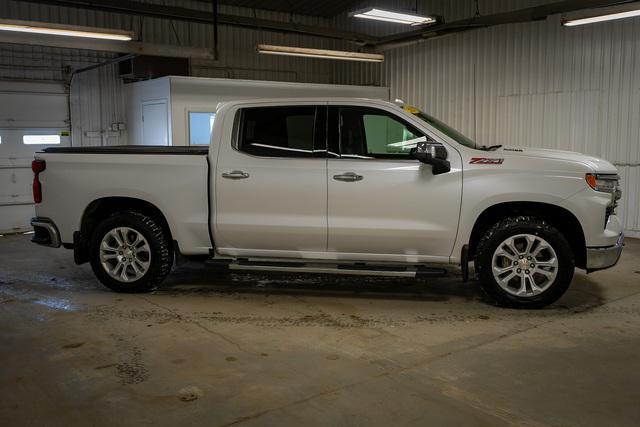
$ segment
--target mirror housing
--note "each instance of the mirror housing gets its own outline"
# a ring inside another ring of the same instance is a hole
[[[449,172],[451,169],[450,162],[446,160],[448,156],[446,148],[440,143],[432,141],[422,141],[417,142],[416,146],[411,152],[413,158],[423,163],[432,165],[432,171],[434,175],[436,175]]]

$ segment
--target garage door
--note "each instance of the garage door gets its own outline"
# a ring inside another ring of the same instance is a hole
[[[0,81],[0,233],[24,231],[30,229],[29,222],[34,213],[31,186],[32,180],[31,163],[34,153],[48,146],[70,146],[68,103],[68,92],[63,84],[51,83]]]

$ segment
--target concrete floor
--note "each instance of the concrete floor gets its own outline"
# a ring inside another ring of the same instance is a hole
[[[588,275],[578,273],[568,294],[554,306],[542,311],[521,311],[496,308],[480,294],[474,283],[462,284],[457,271],[452,269],[448,278],[425,281],[353,277],[235,274],[225,277],[213,276],[197,264],[177,268],[162,289],[149,295],[122,295],[105,290],[94,278],[88,266],[74,266],[71,251],[36,247],[27,235],[0,237],[0,425],[70,425],[195,424],[211,426],[236,425],[531,425],[640,426],[640,241],[630,240],[617,268]]]

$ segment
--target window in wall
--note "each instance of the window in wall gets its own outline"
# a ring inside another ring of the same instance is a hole
[[[189,141],[190,145],[206,145],[210,144],[214,122],[216,114],[212,112],[189,112]]]
[[[29,135],[23,135],[23,144],[30,145],[53,145],[60,144],[61,140],[59,135],[36,135],[33,134]]]
[[[243,109],[238,150],[252,155],[270,157],[312,157],[314,153],[314,133],[316,118],[316,106],[298,106],[296,107],[271,107],[249,108]],[[316,151],[325,152],[324,148]]]
[[[415,147],[418,141],[426,141],[426,137],[413,127],[387,112],[371,108],[361,107],[346,107],[340,109],[340,138],[341,156],[348,158],[379,158],[396,159],[409,158],[411,149]]]

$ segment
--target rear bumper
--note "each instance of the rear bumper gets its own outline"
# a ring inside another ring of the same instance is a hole
[[[612,267],[616,265],[621,255],[624,244],[624,234],[621,233],[615,245],[607,247],[589,248],[586,249],[587,260],[586,267],[587,272],[590,272],[604,269]]]
[[[32,238],[32,242],[45,246],[54,247],[61,247],[61,241],[59,232],[55,224],[51,219],[43,217],[36,217],[31,219],[31,224],[34,229],[34,234]]]

